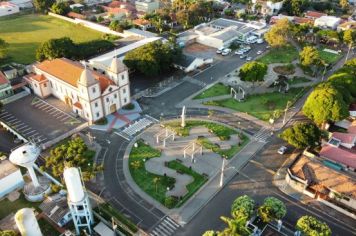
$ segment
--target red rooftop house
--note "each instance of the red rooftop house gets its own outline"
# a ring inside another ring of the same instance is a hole
[[[323,16],[327,16],[327,14],[321,12],[313,11],[307,11],[305,15],[306,18],[309,18],[314,20]]]
[[[326,159],[332,162],[342,166],[345,169],[353,171],[356,171],[356,153],[354,149],[348,149],[340,147],[341,145],[341,141],[337,141],[336,139],[332,139],[329,143],[323,146],[319,154],[321,157]]]

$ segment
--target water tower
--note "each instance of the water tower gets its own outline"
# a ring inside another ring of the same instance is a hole
[[[25,208],[18,210],[14,217],[15,219],[16,224],[22,236],[42,236],[42,232],[41,231],[34,213],[32,209],[28,208]]]
[[[88,195],[84,188],[84,184],[82,182],[81,176],[78,168],[71,167],[64,170],[64,178],[68,193],[68,203],[74,223],[76,230],[76,232],[79,236],[80,232],[80,228],[88,228],[90,235],[92,231],[90,226],[94,223],[93,219],[92,210],[90,204]]]
[[[41,150],[35,145],[31,143],[27,143],[12,151],[9,158],[12,163],[16,165],[24,167],[27,169],[32,181],[25,184],[24,191],[25,197],[26,195],[27,200],[32,201],[39,201],[43,200],[45,194],[48,194],[50,191],[50,182],[47,178],[43,177],[37,177],[33,167],[36,160],[39,156]]]

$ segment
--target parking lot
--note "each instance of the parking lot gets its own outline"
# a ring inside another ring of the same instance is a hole
[[[79,125],[83,122],[82,120],[73,116],[69,113],[50,103],[51,99],[47,99],[50,101],[43,100],[33,96],[28,96],[19,100],[6,105],[5,105],[3,110],[0,114],[0,119],[13,128],[27,139],[32,141],[38,144],[42,144],[47,142],[58,136],[71,130]]]

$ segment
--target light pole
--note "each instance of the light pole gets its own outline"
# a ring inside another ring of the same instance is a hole
[[[286,107],[284,111],[285,113],[284,112],[283,125],[284,125],[286,121],[286,118],[287,112],[289,108],[291,102],[289,100],[286,105]]]
[[[225,162],[225,158],[223,158],[221,170],[220,182],[219,186],[222,187],[223,185],[224,170]]]

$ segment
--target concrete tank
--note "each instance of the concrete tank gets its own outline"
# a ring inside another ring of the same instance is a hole
[[[70,168],[66,168],[64,171],[64,178],[66,186],[68,193],[68,200],[74,203],[83,201],[85,195],[84,193],[79,171],[77,168],[72,167]]]
[[[42,236],[42,232],[41,231],[34,213],[32,209],[28,208],[23,208],[18,211],[15,215],[15,221],[18,228],[22,236]]]

